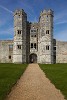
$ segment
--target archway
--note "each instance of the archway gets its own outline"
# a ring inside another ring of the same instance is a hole
[[[37,55],[33,53],[34,54],[30,54],[29,58],[29,62],[32,63],[37,63]]]

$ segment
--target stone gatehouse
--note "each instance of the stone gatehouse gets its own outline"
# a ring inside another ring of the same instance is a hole
[[[24,11],[23,9],[19,9],[21,10],[16,10],[14,13],[14,39],[12,40],[0,40],[0,62],[3,63],[33,63],[31,62],[38,63],[50,64],[55,63],[67,63],[67,42],[62,41],[58,41],[55,39],[53,39],[53,21],[54,13],[51,9],[47,10],[45,10],[41,11],[39,18],[39,19],[38,23],[32,23],[28,21],[27,20],[27,15]]]

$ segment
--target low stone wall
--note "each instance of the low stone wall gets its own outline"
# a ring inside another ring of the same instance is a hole
[[[56,63],[67,63],[67,42],[57,41],[56,42]]]
[[[13,40],[0,40],[0,63],[12,63],[13,53]]]

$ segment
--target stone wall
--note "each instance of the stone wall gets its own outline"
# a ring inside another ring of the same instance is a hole
[[[45,10],[41,12],[39,20],[39,27],[38,40],[38,62],[41,63],[47,63],[45,64],[49,63],[51,64],[52,62],[53,64],[53,11],[51,10]]]
[[[54,39],[53,38],[53,11],[51,10],[45,10],[40,13],[39,22],[37,23],[31,23],[27,21],[27,15],[24,11],[23,9],[21,10],[16,10],[14,13],[14,40],[0,40],[0,63],[12,63],[10,62],[15,63],[30,63],[31,60],[33,56],[30,54],[34,54],[34,57],[37,57],[36,60],[37,63],[44,63],[48,64],[55,63],[67,63],[67,42],[59,41],[58,41]]]
[[[36,54],[37,56],[38,59],[38,32],[39,24],[37,23],[31,23],[30,26],[30,54]],[[32,48],[31,46],[32,43]],[[37,60],[37,62],[38,62],[38,61]]]
[[[19,9],[15,11],[14,14],[14,40],[13,53],[13,63],[26,63],[26,34],[27,30],[26,32],[27,26],[26,28],[27,22],[27,15],[22,8],[20,11]]]
[[[67,63],[67,42],[57,41],[56,42],[56,63]]]
[[[0,40],[0,63],[6,63],[4,62],[8,63],[12,63],[13,55],[13,40]]]

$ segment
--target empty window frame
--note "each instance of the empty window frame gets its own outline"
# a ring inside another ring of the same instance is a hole
[[[30,31],[33,32],[33,30]]]
[[[49,50],[49,46],[47,44],[46,46],[46,50]]]
[[[35,33],[34,35],[31,35],[31,37],[36,37]]]
[[[36,35],[33,36],[36,37]]]
[[[9,59],[11,59],[11,55],[9,55]]]
[[[17,30],[18,34],[21,34],[21,30]]]
[[[49,34],[49,30],[46,30],[46,34]]]
[[[56,50],[56,47],[53,47],[54,50]]]
[[[36,43],[34,43],[34,47],[36,50]]]
[[[33,35],[30,36],[33,37]]]
[[[31,30],[31,32],[38,32],[35,30]]]
[[[33,48],[33,43],[31,43],[31,48]]]
[[[21,45],[17,45],[17,48],[20,49],[21,49]]]

